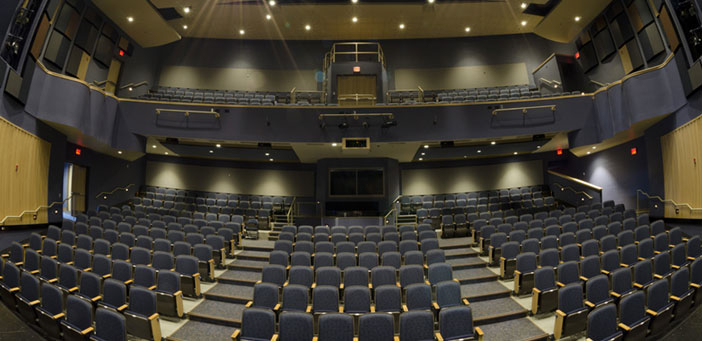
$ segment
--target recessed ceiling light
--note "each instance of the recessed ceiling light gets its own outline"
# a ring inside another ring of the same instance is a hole
[[[434,0],[428,0],[429,5],[430,4],[432,4],[436,1]]]
[[[165,152],[165,155],[169,155],[169,153],[167,152]]]
[[[118,154],[120,154],[120,155],[124,153],[120,150],[119,152],[118,150]]]
[[[358,18],[356,17],[352,17],[352,22],[356,23],[358,20]]]
[[[244,35],[245,34],[245,30],[241,29],[240,28],[239,33],[240,35]]]
[[[157,146],[156,145],[152,145],[152,148],[156,148]]]
[[[351,2],[355,4],[358,3],[358,0],[351,0]]]
[[[128,87],[128,91],[131,91],[129,92],[133,91],[133,88],[132,87]]]
[[[423,161],[423,158],[419,157],[421,158],[418,158],[419,161]]]
[[[589,151],[588,150],[587,155],[590,155],[592,153]]]
[[[477,153],[481,153],[481,150],[477,150]]]
[[[191,9],[189,6],[188,7],[184,7],[183,9],[185,14],[186,12],[186,14],[190,13]]]
[[[496,143],[496,141],[492,141],[491,144],[491,145],[495,145]]]
[[[465,158],[467,158],[467,155],[462,156]]]
[[[421,153],[422,157],[423,156],[427,154],[424,152]]]
[[[469,27],[465,27],[465,32],[470,32],[471,30],[471,28]]]
[[[127,21],[131,23],[132,22],[134,21],[134,18],[130,16],[131,17],[127,17]]]
[[[309,31],[310,29],[311,31],[311,27],[308,23],[308,25],[305,25],[305,30]]]
[[[527,25],[527,21],[525,20],[521,22],[521,26],[526,26]]]
[[[268,153],[265,153],[265,156],[270,156],[270,153],[266,152]]]
[[[188,25],[183,25],[183,29],[186,30],[188,29]]]
[[[337,147],[338,144],[336,143],[332,143],[331,146],[333,147]]]
[[[221,148],[221,144],[216,144],[217,149],[218,148]]]
[[[515,152],[512,154],[517,155],[518,155],[518,152]]]
[[[428,143],[427,145],[426,143],[423,147],[426,149],[430,148],[429,147]]]
[[[267,20],[271,20],[272,16],[269,14],[267,14],[266,17]]]
[[[524,3],[520,3],[522,4],[520,5],[522,9],[525,9],[527,7],[527,3],[523,2]]]
[[[404,28],[405,30],[405,24],[401,23],[399,26],[399,29],[403,30]]]
[[[593,150],[597,148],[598,147],[594,146],[592,148]]]
[[[213,150],[209,150],[210,155],[211,154],[215,152]]]
[[[579,22],[581,19],[581,17],[579,16],[577,16],[573,19],[577,22]]]
[[[537,146],[537,149],[540,149],[541,147],[542,146]]]
[[[269,3],[270,6],[274,6],[276,5],[276,1],[272,0],[270,0]]]
[[[271,162],[275,160],[272,158],[270,158],[269,161],[271,161]]]

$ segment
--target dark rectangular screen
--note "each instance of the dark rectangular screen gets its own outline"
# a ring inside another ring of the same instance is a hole
[[[332,196],[376,196],[384,194],[384,172],[380,169],[336,169],[329,172],[329,194]]]

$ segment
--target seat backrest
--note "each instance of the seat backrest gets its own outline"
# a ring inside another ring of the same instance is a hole
[[[317,286],[324,285],[330,285],[335,287],[339,287],[341,280],[341,273],[339,268],[335,267],[321,267],[316,269],[316,282]]]
[[[461,305],[463,304],[462,300],[461,289],[460,284],[455,281],[444,281],[436,284],[436,301],[440,308],[443,309],[447,307],[451,307]]]
[[[333,313],[329,314],[325,314],[319,317],[319,332],[318,337],[322,340],[329,340],[352,341],[354,338],[354,318],[349,315],[337,313]]]
[[[375,296],[376,312],[400,312],[402,308],[402,296],[401,289],[394,285],[383,285],[375,288]]]
[[[276,325],[276,316],[271,310],[263,309],[254,307],[254,308],[245,309],[242,316],[241,333],[242,339],[270,340],[275,333]]]
[[[669,301],[668,281],[665,279],[660,279],[652,284],[648,289],[647,294],[647,308],[655,312],[659,312],[663,309],[668,305]]]
[[[279,331],[280,329],[279,335],[281,340],[300,340],[311,341],[314,335],[313,324],[313,319],[312,315],[300,312],[291,312],[287,311],[280,314]]]
[[[66,306],[66,321],[72,325],[80,330],[84,330],[92,326],[92,308],[91,304],[75,295],[71,295],[67,297]]]
[[[612,281],[612,291],[619,294],[624,294],[632,289],[632,274],[630,268],[620,268],[615,270],[611,273]]]
[[[582,286],[578,283],[571,283],[560,289],[558,295],[558,309],[563,312],[567,314],[574,312],[583,307],[583,291]],[[560,270],[559,275],[560,277]]]
[[[127,340],[126,323],[126,319],[123,315],[112,310],[103,308],[97,308],[95,315],[95,335],[100,338],[106,340]]]
[[[645,317],[645,295],[643,291],[637,291],[629,295],[623,296],[620,303],[619,316],[620,322],[630,327],[632,327],[639,322]]]
[[[434,340],[433,330],[434,322],[432,313],[428,311],[412,311],[401,314],[400,319],[400,340]]]
[[[419,265],[405,265],[400,268],[400,281],[401,287],[405,288],[406,287],[411,284],[420,283],[424,283],[424,276],[423,267]]]
[[[349,313],[366,313],[370,312],[370,302],[371,298],[370,289],[366,286],[352,286],[350,287],[345,287],[344,292],[344,312]]]
[[[120,307],[126,303],[126,285],[122,282],[118,280],[114,279],[106,279],[103,285],[103,297],[102,302],[106,303],[114,307]]]
[[[45,310],[53,315],[59,314],[63,312],[63,295],[61,290],[54,286],[44,281],[41,285],[41,307]]]
[[[544,267],[537,269],[534,273],[534,287],[542,291],[554,288],[556,288],[555,277],[555,273],[553,267]]]
[[[466,306],[457,306],[443,309],[442,308],[439,314],[439,327],[441,335],[444,339],[452,340],[465,339],[471,339],[474,335],[472,311],[470,307]]]
[[[321,313],[338,312],[339,306],[339,289],[340,288],[328,285],[322,285],[314,288],[312,295],[312,308],[314,313]],[[265,299],[273,304],[277,303],[277,293],[275,294],[276,300],[275,302],[270,298]],[[254,291],[254,305],[257,306],[256,299],[256,291]],[[376,300],[377,302],[378,288],[377,287],[376,292]],[[279,289],[275,288],[276,292]]]
[[[595,340],[605,340],[609,339],[614,335],[618,333],[617,320],[617,307],[613,304],[607,304],[597,308],[588,314],[587,331],[588,339]]]
[[[148,317],[152,315],[157,312],[156,303],[156,293],[146,288],[141,287],[132,285],[129,291],[129,305],[128,310],[132,312],[136,313],[144,317]]]
[[[566,285],[571,283],[575,283],[579,281],[579,276],[578,263],[575,261],[571,261],[564,263],[560,264],[557,269],[557,273],[558,281]]]
[[[394,322],[393,315],[382,313],[363,314],[359,319],[358,341],[390,341],[394,340]]]
[[[447,263],[436,263],[429,266],[428,271],[428,278],[431,284],[431,285],[435,285],[441,282],[448,281],[452,281],[453,277],[453,274],[451,265]]]

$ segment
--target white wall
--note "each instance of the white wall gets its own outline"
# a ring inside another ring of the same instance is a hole
[[[472,88],[506,86],[530,83],[526,65],[525,63],[516,63],[512,64],[467,66],[444,68],[406,68],[396,69],[394,73],[395,89],[416,89],[418,85],[425,89],[451,89]]]
[[[314,171],[261,170],[257,169],[243,169],[189,165],[163,162],[148,161],[146,167],[146,185],[213,192],[221,192],[243,194],[275,195],[282,196],[314,196]]]
[[[240,68],[209,68],[182,66],[163,66],[159,82],[159,86],[223,90],[270,91],[275,91],[279,92],[290,91],[295,87],[300,90],[316,90],[315,70],[275,70]]]
[[[490,165],[446,168],[418,169],[409,169],[401,171],[402,181],[402,195],[411,195],[436,194],[480,191],[515,187],[539,185],[544,183],[542,161],[532,161],[505,163]]]

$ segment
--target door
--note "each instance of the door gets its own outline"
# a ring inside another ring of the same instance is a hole
[[[63,197],[67,199],[64,204],[64,212],[72,215],[77,212],[85,212],[86,196],[86,184],[87,168],[69,163],[67,163],[64,172],[64,190]]]
[[[339,75],[337,78],[337,95],[339,105],[373,105],[376,101],[376,75]]]

